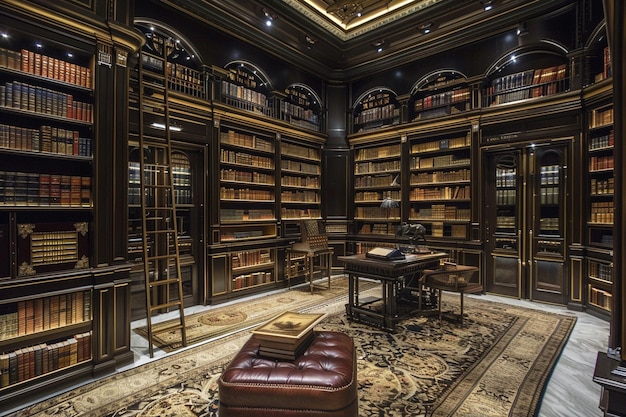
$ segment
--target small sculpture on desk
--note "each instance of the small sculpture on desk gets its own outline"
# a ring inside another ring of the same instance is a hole
[[[396,238],[400,238],[404,241],[408,241],[409,245],[407,246],[398,245],[400,250],[404,253],[415,253],[417,254],[430,253],[430,251],[425,245],[426,241],[425,237],[426,233],[426,228],[420,224],[408,223],[404,222],[396,229]]]

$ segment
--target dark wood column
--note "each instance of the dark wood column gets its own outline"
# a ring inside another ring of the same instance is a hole
[[[603,0],[604,9],[607,25],[607,30],[611,59],[611,63],[613,78],[614,118],[615,150],[614,154],[615,178],[615,189],[620,191],[616,194],[615,202],[614,239],[613,245],[614,253],[614,270],[615,284],[612,311],[611,326],[609,338],[609,349],[615,349],[621,347],[621,357],[622,361],[626,360],[626,310],[624,300],[626,300],[626,285],[624,285],[624,266],[626,262],[626,246],[622,240],[626,234],[626,193],[624,193],[624,181],[626,177],[626,148],[624,144],[624,122],[626,118],[626,109],[624,88],[626,84],[626,74],[624,68],[624,52],[626,45],[626,30],[623,25],[626,9],[623,0]]]

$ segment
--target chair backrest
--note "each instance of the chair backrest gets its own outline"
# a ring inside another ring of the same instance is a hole
[[[301,220],[301,227],[302,245],[311,249],[328,248],[328,239],[323,221],[319,220]]]

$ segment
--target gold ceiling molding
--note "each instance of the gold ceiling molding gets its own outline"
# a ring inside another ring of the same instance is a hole
[[[378,11],[368,13],[360,17],[352,19],[349,23],[343,23],[336,15],[327,12],[328,6],[324,1],[318,0],[282,0],[288,5],[309,19],[341,40],[346,41],[350,40],[393,22],[404,18],[412,14],[419,12],[445,0],[403,0],[389,1],[385,7],[381,7]]]

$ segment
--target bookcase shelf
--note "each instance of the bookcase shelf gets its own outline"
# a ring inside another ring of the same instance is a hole
[[[395,235],[395,225],[401,221],[401,210],[400,206],[401,196],[400,177],[402,164],[400,139],[396,142],[389,142],[365,146],[355,149],[354,166],[354,207],[355,233],[361,235]]]
[[[410,120],[415,121],[456,114],[467,111],[472,109],[472,90],[465,76],[457,71],[453,70],[444,70],[428,74],[415,84],[412,90],[409,102],[410,108]]]
[[[280,182],[281,196],[280,215],[282,223],[295,223],[283,225],[283,234],[287,235],[289,230],[302,218],[320,219],[322,215],[321,206],[321,149],[319,145],[300,142],[285,137],[281,139],[280,148]]]
[[[370,131],[389,126],[398,125],[401,121],[400,105],[394,92],[385,88],[376,88],[366,92],[358,98],[354,106],[352,123],[353,133]]]
[[[411,207],[408,217],[410,222],[420,222],[426,229],[427,235],[433,238],[441,238],[457,240],[467,240],[469,236],[469,224],[471,220],[471,137],[469,132],[465,133],[451,133],[433,137],[410,138],[410,155],[409,166],[410,178],[409,199]]]

